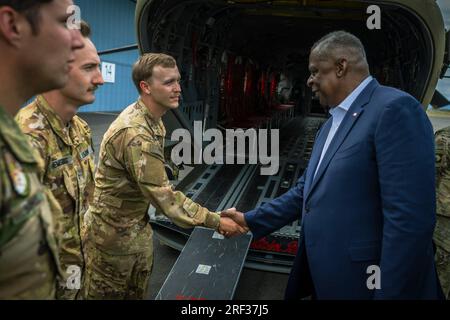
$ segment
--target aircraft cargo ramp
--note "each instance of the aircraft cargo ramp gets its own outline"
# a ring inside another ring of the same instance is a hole
[[[280,154],[278,174],[271,176],[260,175],[259,165],[221,165],[201,166],[193,170],[177,187],[193,200],[211,210],[220,211],[234,206],[239,210],[245,212],[261,205],[283,194],[293,186],[303,173],[307,165],[317,131],[326,119],[322,117],[308,117],[303,119],[297,118],[291,121],[283,130],[283,136],[280,140]],[[289,272],[296,251],[299,234],[299,224],[297,220],[294,224],[288,225],[266,237],[252,242],[246,263],[247,267],[258,269],[285,273]],[[182,249],[192,230],[179,228],[163,215],[157,214],[152,208],[150,212],[152,225],[158,238],[164,243],[178,250]]]

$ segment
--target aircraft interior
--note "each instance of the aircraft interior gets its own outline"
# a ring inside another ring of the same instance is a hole
[[[234,129],[280,129],[280,171],[274,176],[259,176],[258,165],[243,164],[229,165],[199,165],[176,186],[193,199],[211,210],[219,210],[235,207],[242,211],[250,210],[282,194],[292,187],[306,168],[316,133],[327,117],[327,111],[314,99],[305,82],[309,76],[308,59],[311,46],[324,35],[335,30],[350,31],[361,39],[365,46],[372,75],[381,83],[402,89],[422,100],[431,71],[433,39],[425,23],[406,7],[379,4],[383,16],[381,30],[369,30],[365,23],[371,15],[366,12],[369,2],[304,0],[300,1],[197,1],[149,1],[139,25],[141,49],[145,52],[163,52],[176,57],[182,78],[182,102],[178,110],[164,116],[169,138],[174,129],[182,127],[192,131],[194,121],[203,121],[205,128]],[[252,244],[247,266],[282,272],[288,271],[295,253],[300,225],[296,222]],[[157,215],[154,221],[154,229],[172,247],[181,248],[190,231],[178,228],[167,220]],[[260,264],[271,260],[270,265]]]

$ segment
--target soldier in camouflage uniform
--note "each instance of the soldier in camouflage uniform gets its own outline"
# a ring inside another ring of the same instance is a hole
[[[450,126],[436,132],[435,138],[436,146],[436,164],[437,210],[437,215],[436,226],[434,234],[434,241],[436,245],[436,261],[437,269],[442,288],[447,299],[450,299]]]
[[[133,78],[141,97],[137,102],[127,107],[112,124],[104,136],[100,151],[100,157],[95,179],[95,189],[93,202],[85,217],[86,231],[83,239],[85,243],[86,265],[85,281],[82,290],[84,299],[144,299],[147,289],[153,261],[152,231],[147,212],[150,204],[168,217],[179,226],[184,228],[200,225],[216,229],[223,233],[240,228],[232,221],[206,209],[188,198],[182,193],[174,190],[167,177],[164,166],[164,139],[166,132],[161,116],[168,110],[178,107],[181,89],[179,83],[180,77],[174,58],[163,54],[146,54],[138,60],[133,69]]]
[[[51,210],[57,214],[61,209],[51,196],[47,189],[40,183],[38,173],[38,162],[28,141],[13,118],[20,106],[28,99],[37,93],[62,87],[67,82],[68,68],[68,61],[72,58],[74,50],[82,47],[81,37],[78,30],[70,30],[61,22],[61,18],[67,17],[67,7],[73,4],[71,0],[54,1],[50,0],[0,0],[0,84],[0,275],[0,299],[53,299],[55,295],[55,276],[60,270],[58,262],[57,245]]]
[[[57,248],[50,209],[46,196],[37,174],[37,163],[26,138],[20,130],[11,116],[0,106],[0,259],[0,299],[53,299],[55,292],[55,277],[57,270],[56,258]]]
[[[58,235],[60,244],[59,257],[61,266],[67,275],[59,281],[56,294],[57,299],[76,299],[81,284],[84,261],[80,235],[80,228],[83,224],[83,218],[93,194],[94,186],[94,155],[92,144],[91,132],[86,122],[74,114],[80,106],[94,101],[94,90],[104,83],[99,68],[100,60],[95,47],[89,39],[90,29],[86,22],[82,22],[81,29],[85,44],[84,48],[76,51],[68,83],[64,88],[46,93],[37,97],[34,102],[21,110],[15,118],[23,132],[29,136],[33,145],[39,152],[44,163],[41,173],[44,184],[49,187],[54,196],[63,209],[63,214],[53,218],[59,223],[61,229]]]

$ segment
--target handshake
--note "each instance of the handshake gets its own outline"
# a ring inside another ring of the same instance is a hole
[[[236,210],[236,208],[229,208],[229,209],[222,211],[220,220],[219,233],[228,238],[240,235],[247,233],[249,229],[245,220],[244,215],[242,212]]]

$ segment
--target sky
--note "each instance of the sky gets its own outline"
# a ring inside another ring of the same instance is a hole
[[[444,17],[445,24],[447,29],[450,29],[450,0],[439,0],[435,1],[437,2],[441,9]],[[450,79],[440,79],[438,83],[437,89],[443,94],[450,100]],[[450,70],[448,71],[447,72],[447,76],[450,76]]]
[[[445,22],[447,27],[450,26],[450,0],[438,0],[435,2],[437,2],[443,13]]]

